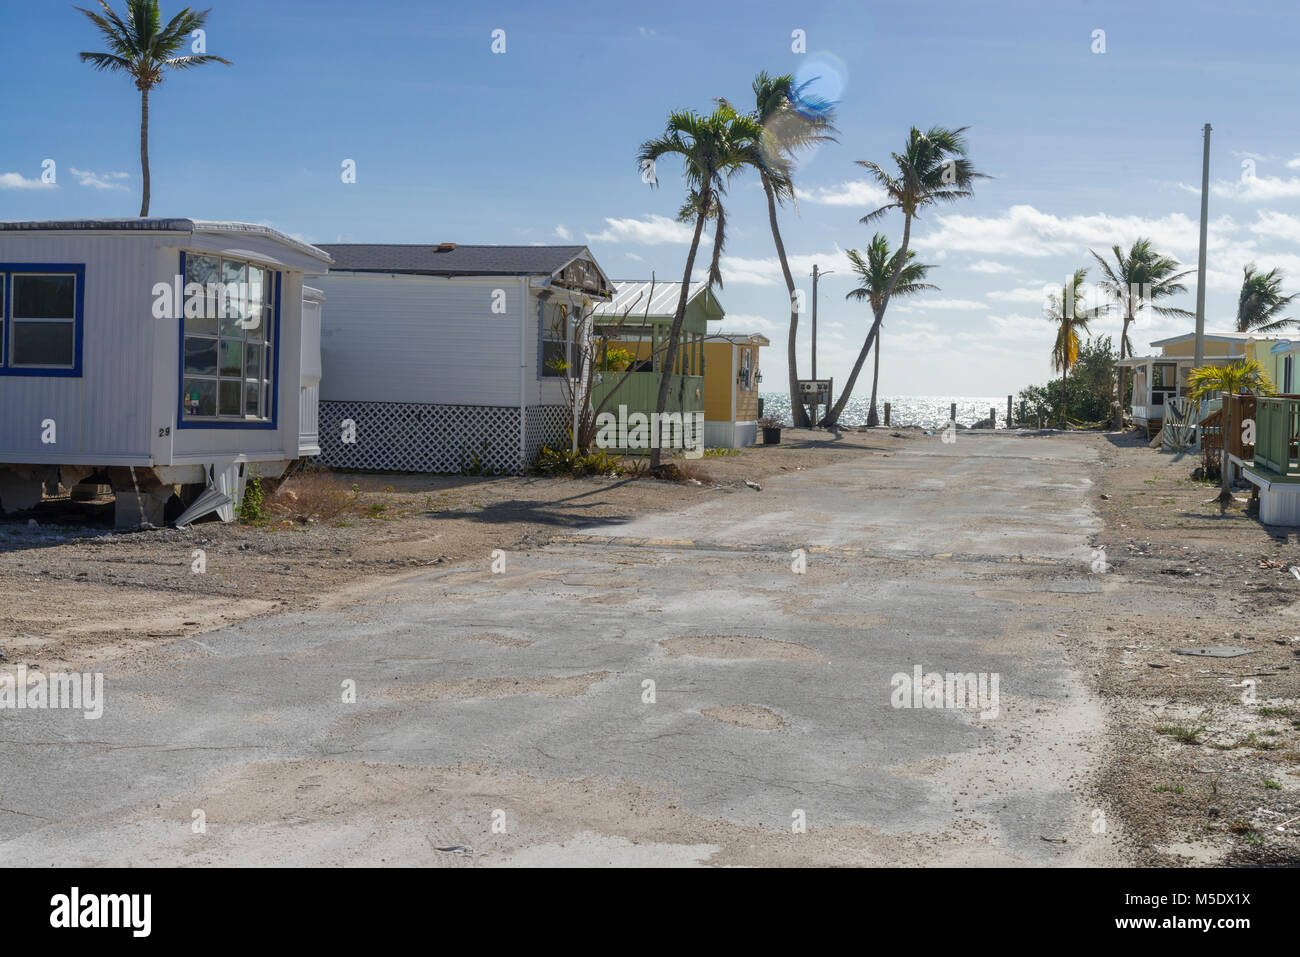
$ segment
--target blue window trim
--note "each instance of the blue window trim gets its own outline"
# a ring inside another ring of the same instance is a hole
[[[178,320],[178,331],[179,335],[176,419],[176,429],[233,429],[275,431],[278,426],[278,397],[280,389],[280,360],[281,346],[280,333],[282,274],[278,269],[275,274],[274,325],[272,347],[272,415],[269,422],[250,422],[203,420],[187,420],[184,413],[184,352],[185,324],[183,307]],[[180,252],[180,272],[183,288],[186,275],[186,252]]]
[[[0,294],[0,370],[0,376],[25,376],[81,378],[82,374],[85,274],[85,264],[13,263],[0,263],[0,272],[4,277]],[[69,369],[30,368],[10,368],[8,347],[11,333],[12,318],[9,314],[12,300],[12,279],[14,273],[25,274],[29,273],[64,274],[74,275],[76,280],[74,325],[74,366]]]

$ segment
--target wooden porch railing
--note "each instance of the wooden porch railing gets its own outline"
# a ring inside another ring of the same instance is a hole
[[[1259,397],[1255,409],[1256,439],[1254,451],[1254,461],[1257,466],[1281,475],[1288,475],[1300,472],[1296,462],[1300,454],[1300,395]]]

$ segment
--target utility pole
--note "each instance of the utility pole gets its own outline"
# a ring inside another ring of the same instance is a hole
[[[815,263],[812,270],[813,288],[811,322],[811,378],[815,380],[817,376],[816,364],[817,360],[817,340],[816,336],[817,326],[817,309],[819,268]]]
[[[1210,141],[1211,135],[1211,124],[1205,123],[1204,128],[1203,163],[1201,193],[1198,274],[1196,305],[1194,360],[1193,368],[1199,368],[1203,365],[1204,351],[1204,337],[1208,210]]]
[[[812,272],[813,286],[811,326],[812,346],[811,369],[811,378],[817,380],[817,347],[816,343],[818,288],[819,277],[832,274],[833,270],[821,271],[818,265],[814,264]]]

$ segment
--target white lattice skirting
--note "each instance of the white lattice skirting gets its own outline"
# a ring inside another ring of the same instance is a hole
[[[525,452],[522,463],[519,446],[519,408],[378,402],[321,401],[319,408],[321,463],[335,468],[443,473],[481,472],[518,473],[531,464],[542,445],[563,440],[571,417],[570,410],[561,406],[528,406],[525,415]]]

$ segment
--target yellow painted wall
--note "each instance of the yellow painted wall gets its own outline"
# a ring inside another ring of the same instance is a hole
[[[1232,343],[1213,341],[1207,339],[1204,343],[1203,355],[1211,357],[1224,357],[1229,355],[1231,351],[1241,352],[1241,343]],[[1183,343],[1176,343],[1163,347],[1162,355],[1172,357],[1192,357],[1195,353],[1194,340],[1190,339]]]
[[[705,358],[704,405],[706,421],[731,421],[731,395],[735,380],[735,372],[732,367],[732,342],[720,340],[706,340],[704,344]]]

